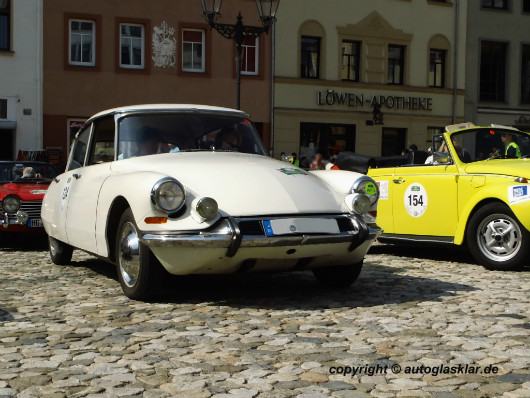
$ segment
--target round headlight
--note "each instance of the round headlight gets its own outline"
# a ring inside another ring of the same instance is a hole
[[[362,215],[362,214],[366,214],[370,210],[371,204],[370,198],[364,194],[358,194],[353,197],[352,202],[352,206],[355,212],[356,212]]]
[[[357,193],[366,195],[369,199],[371,205],[375,204],[379,197],[379,189],[377,185],[374,180],[367,176],[363,176],[356,181],[352,187],[352,193]]]
[[[19,209],[21,204],[20,200],[17,196],[11,195],[5,197],[2,203],[3,205],[4,210],[8,213],[16,213]]]
[[[218,205],[216,201],[213,198],[205,197],[198,201],[196,206],[196,210],[200,216],[206,220],[209,220],[213,218],[217,215]]]
[[[151,198],[152,202],[156,208],[167,213],[174,213],[181,209],[185,202],[186,195],[183,187],[177,180],[170,178],[164,178],[156,183],[153,188],[151,194]]]

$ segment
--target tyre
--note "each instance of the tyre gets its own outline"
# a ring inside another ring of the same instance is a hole
[[[132,213],[131,208],[125,210],[120,219],[118,226],[116,240],[116,261],[118,278],[125,296],[135,300],[146,300],[152,297],[154,289],[158,280],[159,272],[161,265],[151,252],[148,247],[140,243],[139,238],[140,234]]]
[[[48,237],[50,257],[52,262],[57,265],[66,265],[70,263],[72,258],[73,251],[73,247],[54,238],[50,236]]]
[[[312,270],[315,277],[322,285],[333,287],[349,287],[358,277],[362,269],[363,261],[359,263],[350,265],[325,267],[317,268]]]
[[[506,205],[499,203],[491,203],[477,210],[470,220],[467,232],[467,246],[472,255],[478,263],[491,270],[518,270],[528,261],[530,254],[530,233],[522,226],[513,213]]]

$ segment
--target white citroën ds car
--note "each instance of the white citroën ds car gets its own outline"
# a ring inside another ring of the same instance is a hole
[[[310,269],[320,282],[340,286],[350,285],[359,275],[365,254],[382,230],[374,223],[379,192],[373,180],[365,175],[346,171],[325,171],[309,172],[266,156],[255,129],[246,113],[230,109],[192,105],[142,105],[108,110],[91,117],[80,130],[73,144],[65,172],[53,180],[44,199],[41,218],[49,236],[50,256],[55,264],[67,264],[71,260],[73,248],[78,248],[116,264],[120,283],[125,294],[132,299],[146,299],[156,291],[161,266],[174,275],[233,273],[239,271],[299,270]]]

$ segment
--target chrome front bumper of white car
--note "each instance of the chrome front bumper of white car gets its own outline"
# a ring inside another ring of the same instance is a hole
[[[356,215],[322,216],[326,219],[335,218],[340,227],[340,232],[332,234],[312,233],[298,233],[279,235],[267,235],[257,227],[264,220],[255,218],[244,218],[238,219],[230,217],[222,220],[215,226],[209,230],[199,232],[162,234],[145,232],[140,238],[141,242],[152,249],[161,248],[226,248],[225,257],[234,257],[240,248],[259,248],[307,246],[312,245],[349,243],[348,249],[349,253],[367,241],[374,241],[382,232],[380,228],[374,224],[367,225],[361,217]]]

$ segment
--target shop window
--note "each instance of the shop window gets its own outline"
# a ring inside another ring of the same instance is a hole
[[[359,75],[360,65],[360,50],[361,42],[356,41],[342,40],[342,59],[341,74],[342,80],[358,82],[360,79]]]
[[[507,10],[508,8],[508,0],[481,0],[481,4],[482,8],[494,9]]]
[[[505,101],[505,96],[507,43],[482,41],[481,46],[480,77],[480,99],[484,100]]]
[[[309,78],[318,79],[320,76],[320,62],[321,40],[319,37],[301,36],[301,78]]]
[[[143,25],[122,23],[120,26],[120,67],[128,69],[144,69],[145,57],[145,28]]]
[[[11,0],[0,0],[0,51],[10,51],[11,20],[11,8],[10,10]]]
[[[69,64],[79,66],[95,66],[96,62],[95,44],[96,26],[95,21],[70,19],[69,22]]]
[[[182,71],[187,72],[203,73],[206,69],[205,64],[205,31],[197,29],[182,29]]]
[[[521,102],[526,104],[530,103],[530,45],[522,45],[522,54],[521,77]]]
[[[430,49],[430,58],[429,81],[429,86],[432,87],[442,88],[445,87],[446,56],[446,50]]]
[[[396,156],[401,155],[403,150],[408,151],[406,144],[406,136],[407,130],[404,128],[382,128],[382,135],[381,156]]]
[[[388,84],[399,85],[404,85],[404,64],[405,46],[397,45],[388,45],[388,76],[387,80]]]
[[[245,39],[242,46],[241,63],[241,75],[259,75],[259,43],[258,38],[249,37]]]
[[[300,124],[300,150],[298,158],[302,161],[305,157],[307,161],[312,160],[318,152],[326,159],[343,151],[355,151],[356,125],[346,124],[312,123],[306,123],[304,122]]]

